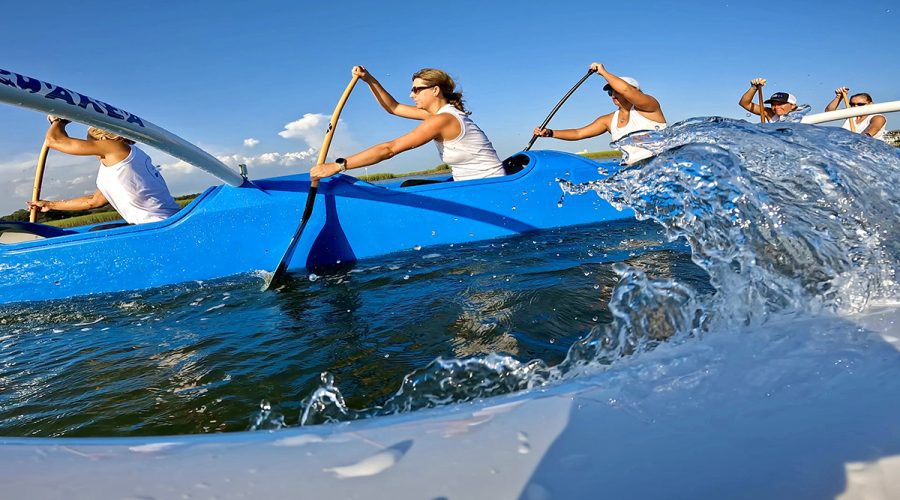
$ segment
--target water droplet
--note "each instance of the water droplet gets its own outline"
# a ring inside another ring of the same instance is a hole
[[[308,278],[310,282],[315,282],[318,278],[319,280],[319,276],[313,273],[310,273],[308,277]]]
[[[519,443],[517,452],[521,454],[526,454],[530,452],[530,444],[528,440],[528,437],[526,433],[520,431],[517,434],[517,438]]]
[[[511,209],[515,211],[516,209],[517,211],[517,207],[516,206],[512,206]]]
[[[597,284],[596,284],[592,287],[596,290],[600,288],[601,287]]]
[[[409,280],[410,278],[410,276],[408,275],[404,275],[403,279],[405,280]]]
[[[436,231],[434,230],[431,231],[431,236],[436,236]]]

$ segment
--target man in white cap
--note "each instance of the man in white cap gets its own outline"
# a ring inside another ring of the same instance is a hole
[[[594,62],[589,67],[608,81],[603,87],[618,109],[612,113],[601,116],[589,124],[577,129],[563,129],[557,130],[534,128],[534,134],[543,137],[550,137],[563,140],[574,141],[597,136],[609,131],[613,142],[633,132],[660,130],[666,128],[667,124],[659,102],[652,96],[641,91],[639,82],[632,77],[620,77],[608,72],[601,63]],[[653,155],[650,151],[634,146],[624,146],[623,151],[627,154],[626,163],[632,164]]]
[[[758,92],[760,88],[765,85],[767,80],[764,78],[757,78],[750,81],[750,87],[742,96],[739,102],[740,106],[751,113],[758,115],[764,112],[767,121],[774,122],[781,121],[787,115],[797,109],[797,100],[794,95],[786,92],[776,92],[767,100],[763,102],[771,106],[760,109],[760,105],[753,103],[754,97]]]

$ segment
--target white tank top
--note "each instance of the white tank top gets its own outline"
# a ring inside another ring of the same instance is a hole
[[[875,114],[873,115],[869,115],[861,122],[855,124],[857,133],[863,133],[869,126],[872,119],[876,116],[884,116],[879,114]],[[872,138],[884,141],[886,141],[885,136],[886,122],[885,125],[872,136]],[[843,123],[842,128],[846,130],[851,130],[850,125],[850,120],[855,120],[855,118],[849,118]]]
[[[667,128],[666,122],[657,122],[646,117],[632,107],[629,117],[628,123],[623,127],[618,127],[619,110],[614,111],[611,121],[610,132],[613,142],[631,133],[641,131],[657,131]],[[631,164],[654,155],[652,152],[646,149],[631,145],[622,145],[623,152],[627,154],[626,163]]]
[[[437,114],[445,113],[453,116],[459,121],[461,131],[459,136],[452,140],[444,141],[435,141],[439,153],[443,162],[448,164],[451,168],[454,181],[459,181],[503,176],[505,174],[502,163],[488,138],[467,115],[450,104],[446,104],[438,110]]]
[[[171,195],[163,178],[146,153],[132,145],[130,154],[122,161],[110,166],[101,164],[96,181],[97,187],[117,212],[130,224],[139,224],[162,220],[178,212],[180,208]]]

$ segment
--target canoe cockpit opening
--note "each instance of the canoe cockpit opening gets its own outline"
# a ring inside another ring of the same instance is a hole
[[[530,163],[530,156],[523,154],[518,154],[504,160],[502,164],[506,175],[511,175],[521,171]]]
[[[530,163],[530,159],[529,155],[519,154],[506,159],[502,163],[504,169],[505,175],[511,175],[521,171]],[[452,181],[452,179],[409,179],[402,182],[400,186],[401,188]]]
[[[9,222],[5,221],[0,223],[0,244],[12,244],[42,239],[70,234],[74,234],[74,231],[41,224],[37,224],[25,222]]]
[[[452,181],[452,177],[451,179],[410,179],[403,181],[400,185],[401,188],[431,184],[439,183],[448,182]]]
[[[80,231],[65,229],[47,225],[24,222],[4,221],[0,223],[0,244],[13,244],[80,233],[81,232],[90,232],[101,231],[131,225],[123,221],[116,221],[98,224]]]

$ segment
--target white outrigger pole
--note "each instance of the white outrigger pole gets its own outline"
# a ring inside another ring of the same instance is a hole
[[[881,113],[895,112],[900,111],[900,101],[891,101],[889,102],[877,103],[820,113],[804,116],[800,123],[813,124],[822,123],[866,115]]]
[[[203,170],[232,186],[240,186],[247,182],[246,178],[203,150],[170,132],[126,111],[80,93],[33,78],[6,70],[0,69],[0,102],[41,111],[74,121],[104,129],[127,138],[156,148]]]

